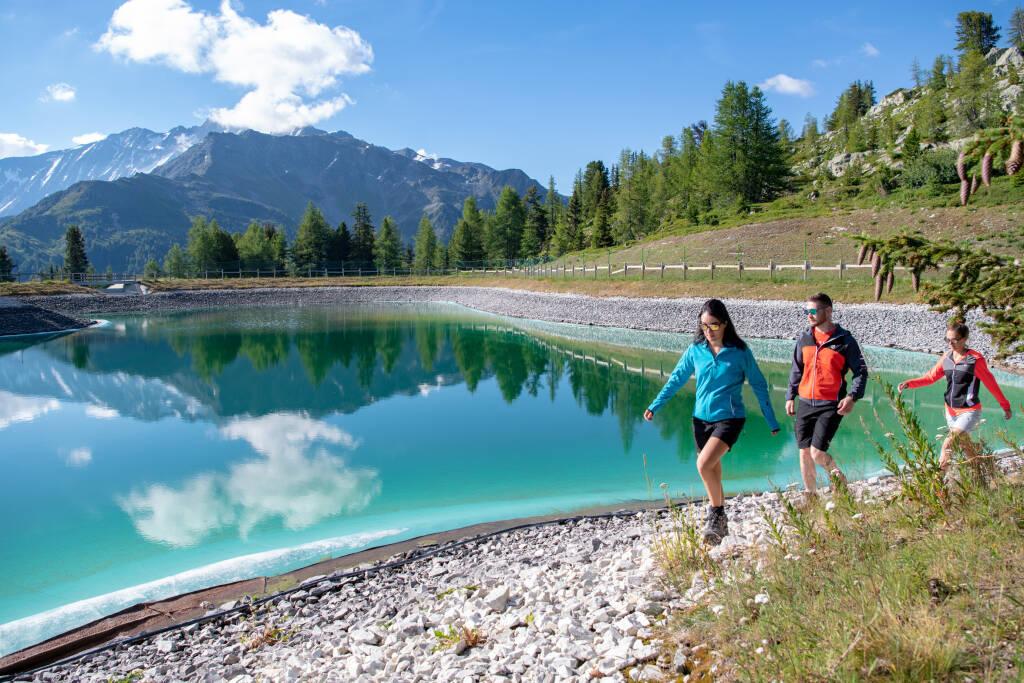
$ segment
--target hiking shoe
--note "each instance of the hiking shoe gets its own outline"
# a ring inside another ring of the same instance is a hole
[[[716,511],[714,507],[709,506],[706,522],[703,534],[704,541],[709,545],[715,546],[721,543],[723,539],[728,533],[728,522],[726,514],[723,507],[720,511]]]

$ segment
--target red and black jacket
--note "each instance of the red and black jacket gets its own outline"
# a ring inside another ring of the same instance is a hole
[[[979,382],[983,383],[1004,410],[1010,410],[1010,404],[1002,392],[995,378],[989,369],[983,355],[972,349],[967,349],[959,361],[955,360],[952,351],[945,353],[928,373],[906,382],[906,386],[911,389],[929,385],[944,377],[948,383],[943,397],[949,413],[954,415],[967,411],[980,409]]]
[[[794,400],[798,395],[803,401],[816,405],[838,402],[847,395],[848,391],[845,375],[849,370],[853,376],[848,395],[858,401],[865,393],[868,375],[867,366],[860,348],[850,332],[837,325],[824,343],[818,346],[811,327],[797,337],[786,400]]]

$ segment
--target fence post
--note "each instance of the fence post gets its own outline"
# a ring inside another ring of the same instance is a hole
[[[805,260],[803,264],[803,279],[805,282],[808,278],[808,272],[810,269],[810,264],[808,260]]]
[[[738,277],[741,281],[743,277],[743,272],[744,266],[742,261],[738,261]]]
[[[683,278],[681,278],[685,281],[687,280],[687,276],[688,266],[685,260],[682,264],[682,268]]]
[[[713,261],[709,263],[710,280],[714,280],[714,275],[715,265]]]
[[[645,278],[646,266],[645,261],[642,261],[641,266],[641,280],[643,281]]]
[[[844,260],[842,258],[838,264],[838,268],[839,278],[841,281],[843,278],[843,274],[845,266]]]
[[[664,278],[665,269],[665,265],[666,264],[662,263],[660,269],[660,279],[663,280]]]
[[[774,260],[770,258],[768,267],[769,275],[769,280],[772,281],[774,280],[774,271],[775,267]]]

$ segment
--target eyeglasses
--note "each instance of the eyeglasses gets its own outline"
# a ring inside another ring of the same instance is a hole
[[[818,312],[818,308],[804,308],[803,311],[806,315],[812,316],[816,316]]]
[[[700,327],[705,331],[712,331],[716,332],[720,330],[725,325],[722,323],[705,323],[701,322]]]
[[[963,338],[959,337],[957,337],[951,338],[947,337],[946,340],[947,343],[952,344],[957,343],[963,341]]]

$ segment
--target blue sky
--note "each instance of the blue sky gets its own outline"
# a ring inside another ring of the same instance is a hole
[[[342,129],[368,141],[392,148],[407,147],[502,168],[520,167],[543,182],[551,173],[564,191],[578,168],[594,157],[613,162],[622,148],[655,150],[663,137],[698,119],[711,119],[716,97],[727,79],[783,85],[767,94],[776,116],[788,118],[798,130],[808,111],[823,119],[841,90],[853,79],[873,79],[880,95],[910,82],[909,66],[915,55],[926,68],[938,53],[953,53],[955,15],[968,8],[992,12],[1002,27],[1015,5],[1011,2],[858,2],[854,3],[672,2],[518,2],[431,0],[248,0],[228,5],[202,0],[1,0],[0,9],[0,92],[0,155],[73,146],[72,138],[140,126],[160,131],[179,125],[196,125],[212,113],[233,124],[267,129],[302,120],[331,131]]]

